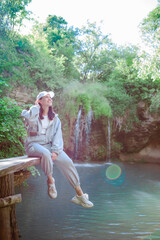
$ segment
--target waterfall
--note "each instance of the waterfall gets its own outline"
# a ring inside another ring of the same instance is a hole
[[[93,114],[91,107],[85,119],[85,127],[86,141],[86,146],[88,146],[90,138],[91,126]]]
[[[76,121],[74,134],[75,138],[75,159],[77,159],[78,150],[79,142],[80,129],[81,125],[81,117],[82,109],[80,108],[77,116],[77,120]]]
[[[84,151],[85,148],[86,150],[86,154],[88,154],[88,146],[90,139],[91,126],[93,115],[92,109],[90,109],[86,117],[84,118],[82,118],[82,108],[80,108],[78,113],[77,118],[75,125],[74,136],[75,140],[74,153],[74,158],[77,159],[78,155],[79,148],[82,147]]]
[[[111,162],[111,131],[110,120],[108,117],[108,123],[107,130],[108,134],[107,141],[107,159],[105,159],[109,162]]]

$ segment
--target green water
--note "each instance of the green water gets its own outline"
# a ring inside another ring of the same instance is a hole
[[[75,164],[79,173],[83,190],[88,193],[91,200],[94,204],[94,208],[86,209],[71,203],[71,198],[75,195],[73,190],[66,180],[56,168],[54,170],[54,176],[56,180],[56,185],[58,193],[57,199],[53,200],[48,197],[46,179],[41,169],[41,177],[31,177],[28,182],[28,188],[22,187],[16,190],[22,193],[23,198],[22,203],[16,205],[17,218],[22,240],[54,240],[71,239],[86,240],[90,239],[95,240],[126,240],[149,239],[160,239],[160,165],[154,164],[145,164],[117,163],[121,170],[118,169],[118,176],[107,178],[106,173],[109,165],[103,164]]]

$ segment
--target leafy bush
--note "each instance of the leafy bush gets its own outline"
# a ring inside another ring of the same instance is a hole
[[[51,89],[57,90],[61,89],[66,85],[68,80],[64,76],[64,64],[65,58],[61,57],[52,56],[47,48],[46,43],[39,40],[38,43],[34,38],[25,37],[15,34],[11,39],[9,35],[4,36],[0,36],[0,95],[5,97],[5,93],[9,91],[9,87],[12,88],[22,85],[26,86],[27,88],[31,88],[35,90],[43,88],[47,90]]]
[[[98,118],[103,115],[104,116],[112,117],[112,111],[108,101],[104,96],[103,86],[102,85],[98,83],[90,84],[88,83],[84,84],[75,81],[70,84],[67,87],[64,91],[65,107],[70,114],[76,116],[80,105],[81,107],[82,105],[86,113],[88,113],[91,107],[94,113],[96,118]]]
[[[23,139],[26,135],[26,131],[24,127],[23,121],[20,116],[21,112],[21,107],[17,105],[17,103],[13,100],[7,97],[3,97],[5,98],[0,99],[0,158],[12,157],[16,155],[16,156],[24,154]]]
[[[73,82],[64,90],[65,104],[65,110],[67,107],[67,110],[70,114],[75,116],[77,113],[80,105],[82,105],[87,114],[90,109],[91,106],[96,118],[98,118],[102,116],[112,117],[117,116],[123,116],[128,109],[133,110],[133,111],[136,116],[136,103],[135,98],[126,93],[125,89],[119,84],[115,81],[111,81],[113,82],[101,83],[87,83],[83,84],[79,82]]]
[[[156,113],[154,112],[159,113],[160,113],[160,91],[159,91],[151,98],[151,102],[150,109],[151,113]]]

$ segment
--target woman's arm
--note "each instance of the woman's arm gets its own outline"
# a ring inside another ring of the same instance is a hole
[[[58,154],[57,155],[61,153],[63,150],[63,140],[61,126],[61,122],[59,118],[57,118],[56,130],[52,140],[51,152],[54,153]]]
[[[37,120],[39,116],[40,106],[39,104],[33,106],[27,111],[28,110],[23,110],[21,114],[21,116],[30,121],[36,121]]]

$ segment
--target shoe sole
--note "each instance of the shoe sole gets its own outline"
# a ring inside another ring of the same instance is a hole
[[[84,202],[84,204],[81,202],[79,202],[72,200],[72,203],[74,203],[78,205],[80,205],[85,208],[90,208],[94,206],[95,205],[86,205]]]
[[[52,199],[58,198],[57,197],[57,195],[53,197],[54,196],[51,196],[48,192],[48,196]]]

